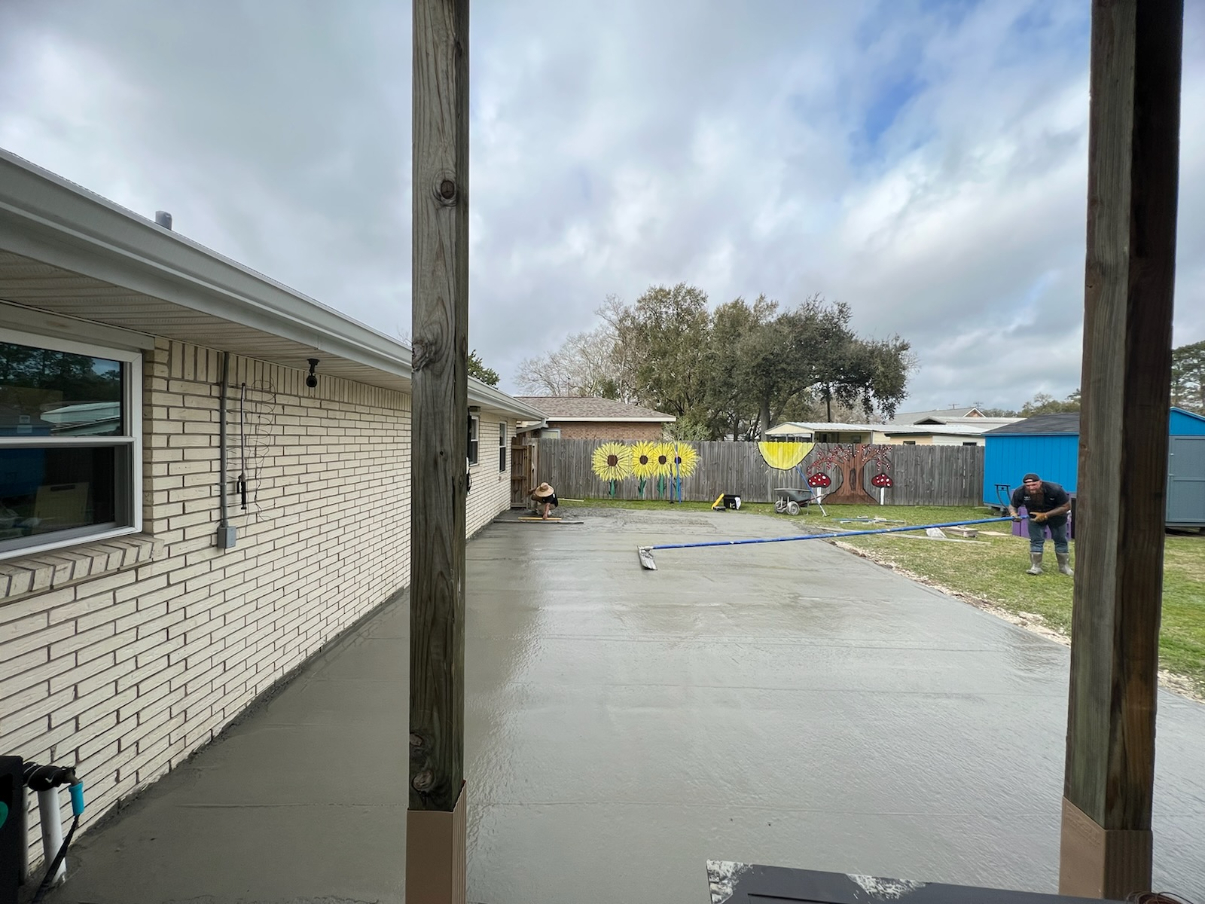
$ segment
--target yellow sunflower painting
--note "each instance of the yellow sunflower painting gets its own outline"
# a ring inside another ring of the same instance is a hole
[[[657,475],[657,466],[656,462],[659,444],[649,441],[641,441],[634,444],[631,448],[633,474],[639,479],[638,497],[643,499],[647,480]]]
[[[667,477],[671,475],[673,470],[674,450],[673,443],[667,443],[663,442],[655,445],[654,464],[654,474],[660,477]]]
[[[686,477],[691,475],[697,466],[699,457],[696,448],[686,443],[676,443],[676,458],[673,461],[673,470],[676,476]],[[671,445],[671,450],[674,450],[675,446]]]
[[[640,441],[631,446],[632,470],[634,475],[642,480],[656,475],[658,469],[657,458],[660,444],[649,441]]]
[[[656,478],[656,489],[658,498],[662,498],[667,490],[669,479],[673,472],[674,450],[673,443],[660,442],[653,444],[653,453],[651,460],[652,476]]]
[[[620,442],[606,442],[597,447],[592,454],[592,469],[599,478],[609,482],[609,496],[615,496],[617,482],[631,476],[633,470],[632,449]]]

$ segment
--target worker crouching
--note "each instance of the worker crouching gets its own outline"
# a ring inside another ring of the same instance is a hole
[[[1010,501],[1009,512],[1015,521],[1021,521],[1018,509],[1024,505],[1028,515],[1028,528],[1030,540],[1030,567],[1026,573],[1032,575],[1041,575],[1045,540],[1045,528],[1049,527],[1055,550],[1059,573],[1070,576],[1074,574],[1069,564],[1070,556],[1068,537],[1068,514],[1071,508],[1070,498],[1060,484],[1044,481],[1035,472],[1024,475],[1022,486],[1013,492]]]

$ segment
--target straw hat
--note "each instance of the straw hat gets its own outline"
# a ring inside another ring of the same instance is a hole
[[[555,493],[553,487],[546,483],[542,483],[531,493],[532,497],[541,499],[553,496]]]

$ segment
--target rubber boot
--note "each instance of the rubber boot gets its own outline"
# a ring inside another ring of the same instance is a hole
[[[1026,573],[1030,575],[1038,575],[1042,574],[1042,570],[1041,565],[1043,557],[1043,552],[1030,552],[1031,566]]]
[[[1070,553],[1056,553],[1056,558],[1058,562],[1058,570],[1062,575],[1073,576],[1074,573],[1069,564]]]

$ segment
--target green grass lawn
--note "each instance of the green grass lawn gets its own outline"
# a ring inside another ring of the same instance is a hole
[[[843,541],[876,561],[887,564],[952,591],[992,604],[1011,613],[1041,616],[1042,625],[1064,636],[1070,635],[1073,581],[1057,573],[1052,544],[1046,546],[1045,572],[1038,577],[1024,574],[1029,565],[1027,539],[1011,535],[1012,522],[977,525],[980,534],[972,542],[943,542],[919,539],[924,533],[852,537]],[[1198,696],[1205,696],[1205,535],[1168,536],[1165,542],[1164,592],[1160,643],[1161,669],[1186,678]],[[943,523],[993,517],[986,507],[827,506],[827,516],[813,508],[796,517],[774,516],[831,530],[852,530],[899,526],[894,524],[840,524],[845,519],[878,517],[916,525]],[[662,500],[589,499],[584,504],[592,507],[708,511],[711,503],[687,502],[674,505]],[[739,512],[725,513],[733,516],[734,538],[739,536],[739,516],[746,513],[775,515],[769,503],[744,504]]]

